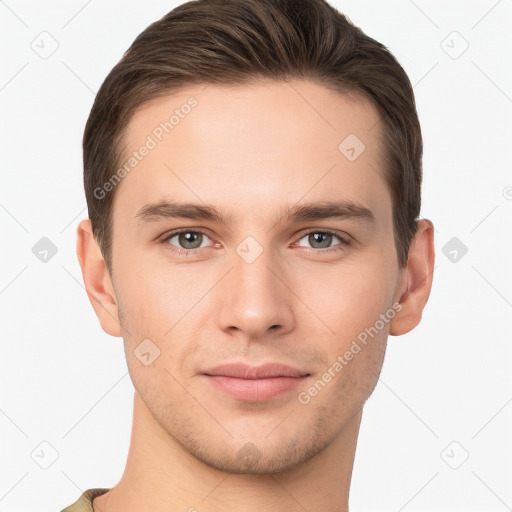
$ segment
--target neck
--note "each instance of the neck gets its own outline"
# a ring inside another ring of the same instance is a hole
[[[327,447],[305,462],[285,471],[271,474],[237,474],[224,472],[205,464],[191,454],[179,443],[167,434],[155,420],[136,391],[134,401],[132,435],[126,467],[120,482],[105,494],[94,499],[94,512],[134,512],[147,509],[157,512],[180,510],[191,512],[258,512],[278,510],[298,511],[311,510],[328,510],[334,512],[348,512],[349,490],[362,412],[362,408],[355,414]]]

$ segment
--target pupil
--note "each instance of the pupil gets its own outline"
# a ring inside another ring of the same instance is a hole
[[[314,247],[314,243],[319,243],[321,248],[324,248],[329,247],[332,237],[332,235],[328,233],[314,233],[310,235],[310,242]]]
[[[197,243],[198,237],[199,239],[198,233],[186,232],[180,234],[180,244],[184,245],[187,248],[196,248],[200,246],[201,245]],[[190,244],[192,244],[192,247],[190,247]]]

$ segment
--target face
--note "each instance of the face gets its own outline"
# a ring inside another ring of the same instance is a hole
[[[393,237],[391,197],[383,177],[380,116],[365,98],[343,96],[307,80],[288,83],[265,82],[232,88],[219,86],[193,87],[144,105],[133,115],[126,138],[126,160],[137,150],[137,162],[117,186],[113,210],[113,284],[118,305],[127,361],[132,381],[147,410],[166,433],[204,463],[227,472],[268,473],[290,469],[325,449],[359,410],[373,390],[382,365],[389,328],[401,279]],[[251,382],[207,376],[216,365],[234,362],[257,366],[270,362],[288,365],[305,377],[275,378]],[[197,204],[182,211],[176,205]],[[252,456],[242,457],[250,448]]]

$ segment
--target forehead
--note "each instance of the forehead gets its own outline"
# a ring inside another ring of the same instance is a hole
[[[214,85],[193,86],[143,104],[132,116],[124,140],[126,149],[121,163],[127,171],[116,191],[114,213],[132,218],[141,206],[171,197],[184,200],[217,204],[235,217],[238,210],[251,210],[253,216],[271,210],[279,210],[288,205],[306,201],[347,199],[363,204],[375,211],[377,217],[389,217],[392,203],[383,178],[381,130],[378,113],[370,101],[360,95],[343,95],[309,81],[275,82],[269,80],[235,87]]]

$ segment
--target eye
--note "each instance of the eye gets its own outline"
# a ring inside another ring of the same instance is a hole
[[[350,243],[347,238],[341,236],[339,232],[328,230],[318,230],[314,231],[310,231],[304,234],[303,235],[300,240],[306,238],[311,248],[323,250],[321,252],[330,252],[344,249],[351,244]],[[337,238],[341,243],[331,246],[332,242]],[[300,246],[304,245],[298,244]]]
[[[194,249],[198,249],[207,246],[203,243],[207,240],[210,240],[206,234],[200,231],[187,229],[171,233],[163,238],[161,241],[168,246],[169,249],[180,253],[188,253],[193,252]],[[170,241],[176,238],[176,245]]]
[[[163,236],[161,243],[165,245],[166,249],[179,254],[187,255],[191,255],[195,254],[197,249],[208,247],[213,247],[206,242],[211,240],[205,233],[199,230],[183,229]],[[332,252],[344,249],[350,245],[349,237],[344,237],[340,232],[329,230],[311,230],[302,235],[297,245],[303,247],[309,247],[301,244],[300,241],[306,239],[310,249],[317,250],[313,252]],[[336,239],[341,242],[332,246]]]

